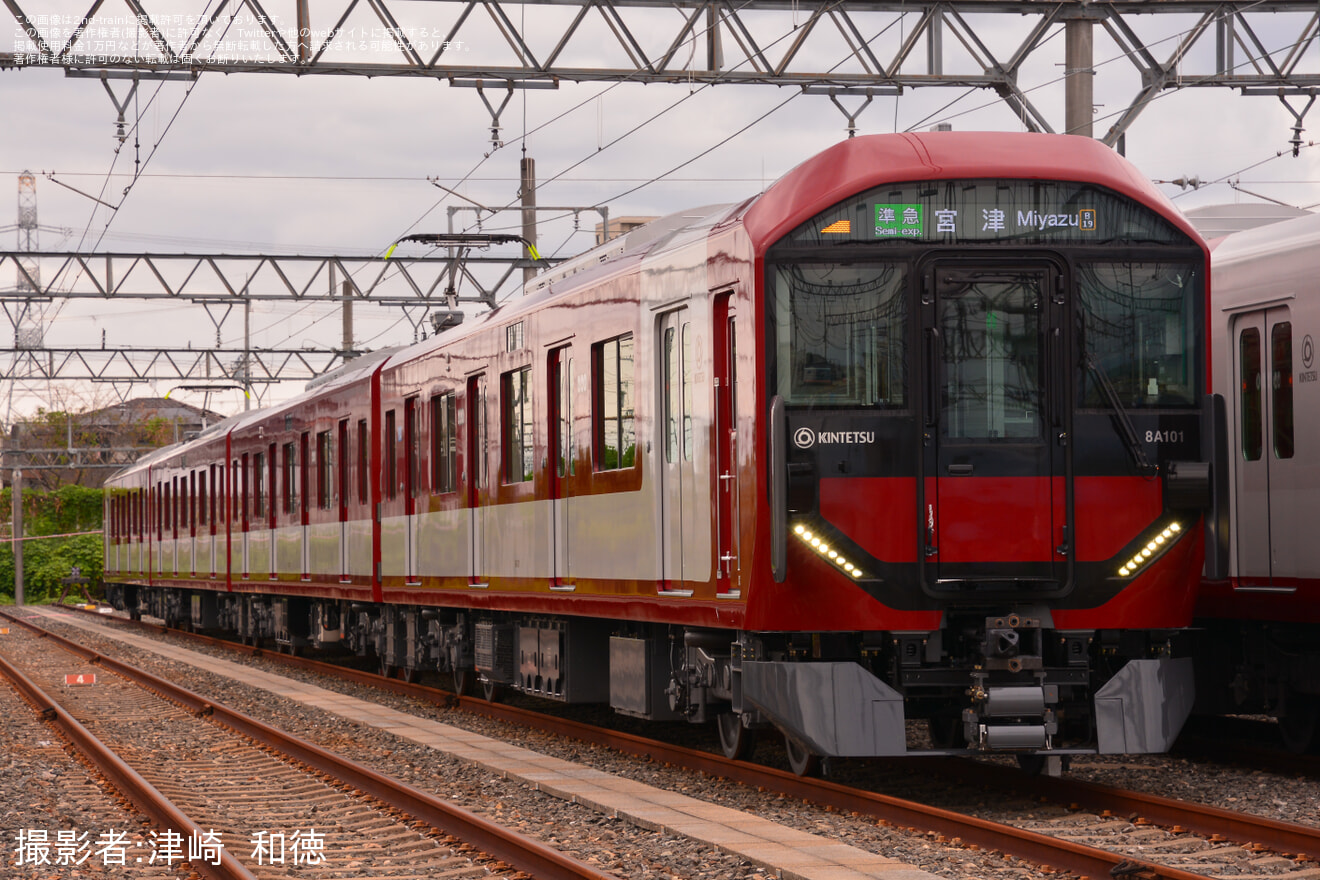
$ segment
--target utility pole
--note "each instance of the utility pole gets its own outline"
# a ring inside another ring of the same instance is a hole
[[[23,571],[23,531],[22,470],[18,467],[14,467],[11,491],[11,535],[14,566],[15,605],[23,605],[25,601]]]
[[[307,0],[297,0],[296,7],[296,21],[298,30],[297,53],[298,64],[305,65],[311,60],[311,26]]]
[[[343,357],[345,361],[354,358],[353,302],[352,297],[352,284],[347,278],[342,284],[342,337]]]
[[[520,163],[521,175],[522,233],[524,241],[524,258],[530,260],[534,258],[532,254],[536,243],[536,220],[535,169],[534,159],[527,157],[525,151]],[[523,269],[523,280],[526,285],[535,277],[537,270],[530,266]]]
[[[248,411],[251,407],[251,390],[252,386],[251,377],[251,299],[247,295],[247,285],[244,289],[244,352],[242,370],[242,380],[244,391],[244,410]]]
[[[1093,95],[1095,71],[1093,65],[1093,21],[1085,18],[1075,18],[1067,21],[1065,25],[1065,133],[1093,138]]]

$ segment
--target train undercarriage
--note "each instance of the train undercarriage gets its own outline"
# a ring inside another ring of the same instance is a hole
[[[1208,620],[1197,631],[1197,713],[1215,715],[1269,715],[1277,718],[1281,743],[1293,753],[1320,752],[1320,645],[1316,644],[1314,624],[1272,622]]]
[[[567,617],[110,584],[110,603],[136,617],[150,615],[178,628],[228,633],[249,644],[266,644],[291,654],[311,648],[343,652],[378,663],[380,672],[413,681],[423,672],[450,676],[458,693],[481,689],[489,700],[508,690],[565,703],[607,703],[617,712],[642,719],[715,724],[725,754],[745,757],[761,731],[778,731],[784,737],[789,763],[799,773],[814,772],[821,758],[981,752],[1012,752],[1024,758],[1090,753],[1166,752],[1191,710],[1194,690],[1190,660],[1174,658],[1174,632],[1055,630],[1046,611],[947,614],[943,629],[931,632],[758,633]]]

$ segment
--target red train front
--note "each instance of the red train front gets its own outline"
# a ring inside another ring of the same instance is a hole
[[[1189,619],[1202,565],[1223,565],[1214,462],[1222,452],[1222,404],[1209,394],[1206,351],[1207,249],[1187,224],[1123,159],[1089,139],[1034,135],[937,133],[855,138],[810,159],[749,203],[668,217],[536,279],[523,299],[357,371],[276,412],[234,421],[211,485],[232,498],[209,522],[230,546],[214,576],[162,571],[152,558],[187,559],[128,499],[106,563],[127,604],[203,621],[207,606],[245,635],[290,645],[342,643],[411,672],[430,668],[563,701],[608,700],[621,713],[716,722],[727,753],[742,753],[757,729],[778,727],[800,772],[818,757],[909,753],[908,720],[927,719],[934,747],[1046,754],[1161,751],[1172,743],[1192,703],[1192,670],[1170,647]],[[199,461],[187,447],[120,475],[130,500]],[[249,537],[251,503],[262,505],[261,534]]]

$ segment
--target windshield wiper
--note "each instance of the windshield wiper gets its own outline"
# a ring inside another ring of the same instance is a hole
[[[1158,468],[1150,463],[1130,418],[1118,394],[1106,372],[1088,351],[1084,351],[1085,364],[1094,376],[1102,392],[1114,413],[1120,436],[1132,457],[1139,472],[1148,475],[1156,473]]]

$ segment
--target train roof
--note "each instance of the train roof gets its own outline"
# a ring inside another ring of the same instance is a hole
[[[1264,203],[1234,203],[1208,205],[1187,209],[1184,214],[1208,241],[1261,226],[1268,225],[1308,215],[1306,210],[1283,205]]]
[[[1080,136],[1028,133],[988,132],[928,132],[863,136],[845,140],[798,165],[769,188],[743,215],[743,222],[756,248],[765,249],[810,218],[857,193],[886,183],[943,179],[993,178],[1087,182],[1103,186],[1153,208],[1196,241],[1202,238],[1169,200],[1128,161],[1098,141]]]
[[[397,353],[403,350],[404,346],[395,346],[366,353],[343,364],[337,368],[307,381],[304,386],[304,391],[309,392],[329,389],[355,381],[369,375],[381,362],[387,360]]]
[[[478,332],[490,325],[513,319],[563,292],[562,282],[571,281],[573,286],[598,273],[613,273],[674,247],[679,247],[703,235],[726,218],[739,206],[732,204],[712,204],[666,215],[608,241],[531,279],[523,288],[524,295],[504,302],[487,312],[468,317],[460,324],[419,343],[389,350],[384,368],[388,370],[410,362],[434,350]]]
[[[1320,240],[1320,214],[1307,214],[1302,216],[1252,228],[1230,234],[1216,241],[1213,253],[1213,265],[1218,266],[1229,265],[1237,261],[1283,254],[1306,248],[1313,248]]]

